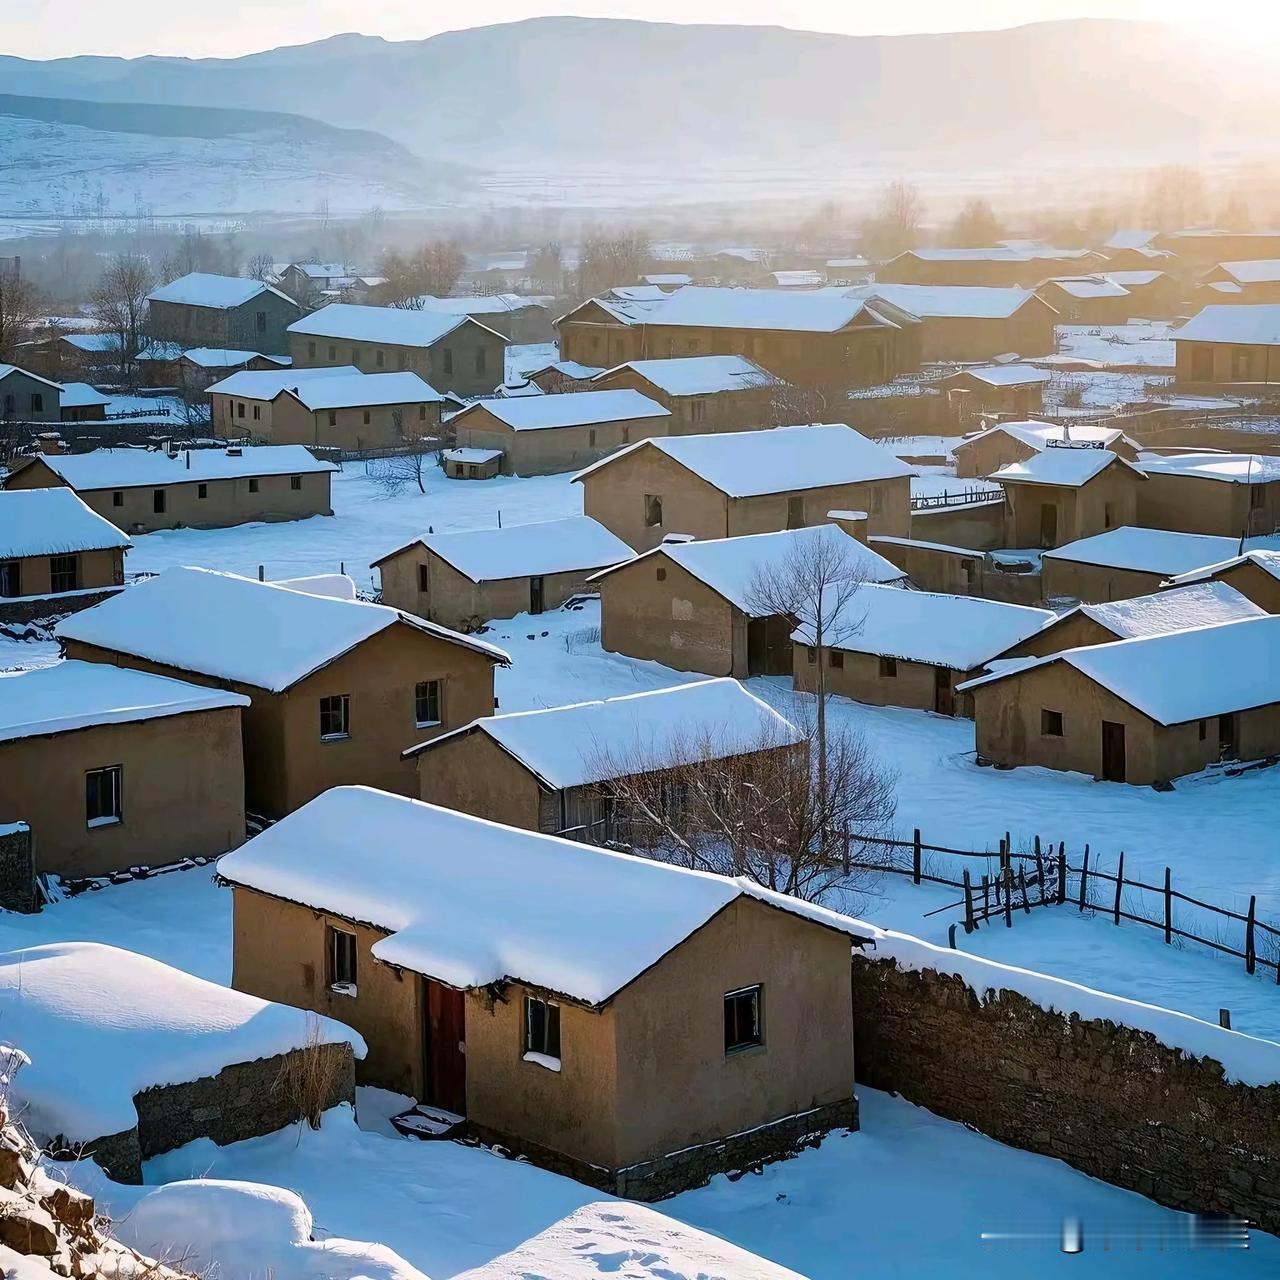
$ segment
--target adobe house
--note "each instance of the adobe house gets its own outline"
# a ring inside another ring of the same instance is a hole
[[[767,612],[755,589],[759,580],[786,575],[799,558],[827,551],[844,562],[850,574],[865,582],[902,582],[906,574],[832,523],[808,528],[703,541],[671,541],[591,578],[601,593],[601,643],[605,650],[656,661],[674,669],[737,677],[792,674],[791,634],[795,620]]]
[[[657,435],[666,435],[673,420],[671,412],[635,390],[621,389],[494,399],[471,404],[451,419],[459,447],[502,450],[501,474],[526,476],[562,473],[588,464],[624,445]]]
[[[509,343],[528,344],[548,342],[554,338],[554,331],[545,299],[524,296],[508,292],[456,297],[438,297],[423,295],[417,299],[420,310],[445,315],[473,317],[488,328],[501,334]]]
[[[1146,265],[1131,269],[1108,269],[1106,277],[1127,290],[1132,300],[1131,314],[1149,318],[1174,316],[1184,307],[1185,286],[1167,270],[1155,269],[1151,260]]]
[[[1105,449],[1128,462],[1137,462],[1141,446],[1118,429],[1076,424],[1063,425],[1031,420],[1001,423],[967,437],[952,448],[956,476],[962,478],[989,477],[1007,465],[1026,462],[1053,446],[1072,446]]]
[[[645,346],[642,319],[655,303],[600,297],[587,300],[554,322],[558,337],[560,362],[580,367],[590,367],[600,371],[643,356]]]
[[[502,334],[468,316],[333,302],[289,326],[290,347],[294,369],[349,365],[364,373],[413,371],[434,388],[464,397],[489,394],[503,381],[506,340]]]
[[[441,467],[446,477],[452,479],[478,480],[491,479],[499,475],[503,454],[499,449],[450,448],[441,451]]]
[[[252,522],[304,519],[317,515],[331,515],[330,482],[336,464],[319,461],[309,450],[295,445],[173,451],[135,448],[99,449],[85,454],[37,455],[17,466],[4,480],[5,491],[66,486],[95,511],[133,534],[178,527],[217,528]]]
[[[10,601],[31,601],[38,612],[61,611],[89,604],[121,587],[124,581],[123,559],[132,544],[121,530],[91,509],[74,493],[64,488],[0,491],[0,619],[20,622],[22,610]],[[49,600],[84,592],[77,600]]]
[[[610,786],[624,765],[651,774],[704,762],[715,749],[718,760],[760,752],[806,750],[806,736],[733,679],[713,679],[585,703],[486,717],[405,753],[417,760],[421,800],[527,830],[567,835],[596,845],[616,839],[633,815],[619,813]]]
[[[1129,599],[1159,590],[1166,581],[1208,566],[1215,566],[1236,556],[1240,547],[1237,539],[1124,526],[1046,551],[1042,557],[1042,586],[1045,600],[1072,599],[1087,603]]]
[[[67,382],[60,385],[59,392],[59,417],[62,422],[105,421],[107,407],[111,402],[110,398],[85,382]]]
[[[355,374],[294,380],[276,390],[269,400],[255,399],[244,391],[244,375],[235,375],[210,387],[215,422],[229,434],[247,432],[252,438],[276,445],[303,445],[354,452],[396,446],[435,437],[439,433],[443,396],[413,371],[377,374]]]
[[[1057,269],[1068,265],[1084,270],[1101,261],[1101,255],[1082,249],[1071,250],[1025,244],[1016,248],[1009,245],[963,248],[916,248],[905,251],[876,269],[876,282],[928,286],[1010,287],[1034,285]]]
[[[1249,550],[1218,563],[1173,576],[1169,583],[1174,586],[1202,582],[1219,583],[1230,587],[1267,612],[1280,615],[1280,551],[1260,550]]]
[[[588,384],[597,376],[607,371],[603,368],[585,365],[566,360],[559,360],[538,369],[531,370],[525,375],[528,381],[542,391],[550,394],[591,389]]]
[[[1013,413],[1025,417],[1041,409],[1044,388],[1052,379],[1051,371],[1020,363],[977,366],[966,368],[944,379],[941,385],[949,390],[956,389],[966,392],[965,407],[971,412]]]
[[[1187,273],[1203,272],[1222,261],[1242,261],[1280,258],[1280,231],[1234,232],[1211,228],[1191,228],[1157,234],[1151,243],[1156,248],[1170,252]]]
[[[56,423],[61,421],[60,404],[61,384],[9,364],[0,364],[0,422],[43,422]]]
[[[1265,616],[1068,650],[969,681],[960,689],[973,695],[978,761],[1005,766],[1031,765],[1083,773],[1105,781],[1158,786],[1219,761],[1252,760],[1280,753],[1280,617]]]
[[[309,309],[323,304],[325,294],[346,289],[356,278],[346,262],[298,262],[287,265],[277,279],[278,286],[287,294]]]
[[[846,425],[836,423],[649,440],[612,454],[573,477],[583,485],[584,510],[638,551],[652,549],[669,534],[711,539],[821,525],[833,509],[865,511],[869,532],[906,536],[910,525],[910,479],[916,473],[892,453]]]
[[[971,597],[905,589],[901,586],[869,583],[860,586],[824,628],[823,647],[819,653],[812,619],[802,619],[792,634],[795,688],[808,692],[816,691],[818,662],[826,666],[826,692],[873,705],[915,708],[949,716],[972,714],[970,699],[955,689],[1007,648],[1036,634],[1055,618],[1051,611]]]
[[[1205,306],[1173,334],[1176,356],[1176,379],[1182,383],[1269,383],[1280,381],[1280,303],[1247,305],[1231,303]]]
[[[1248,537],[1269,535],[1280,528],[1280,459],[1268,455],[1209,452],[1195,452],[1166,455],[1144,454],[1138,464],[1149,481],[1139,489],[1138,522],[1145,527],[1224,536]]]
[[[1136,313],[1137,301],[1123,284],[1106,274],[1054,277],[1043,281],[1037,287],[1036,294],[1057,312],[1062,323],[1079,324],[1123,324]]]
[[[178,385],[193,391],[206,390],[210,385],[239,371],[270,372],[287,368],[289,364],[288,356],[266,354],[250,350],[224,350],[216,348],[202,347],[178,351],[172,363],[174,376],[163,380],[162,385]],[[154,362],[163,366],[163,358],[153,358]],[[143,363],[145,353],[137,358]]]
[[[1244,618],[1265,616],[1266,611],[1223,582],[1210,580],[1177,587],[1169,587],[1155,593],[1118,601],[1080,604],[1056,616],[1042,629],[994,656],[1001,659],[1044,656],[1070,649],[1153,635],[1194,627],[1211,626]]]
[[[591,574],[631,558],[632,550],[596,521],[580,516],[504,527],[422,535],[373,562],[381,577],[381,602],[451,628],[470,632],[493,619],[557,609],[569,598],[582,592]]]
[[[211,409],[211,424],[216,431],[227,438],[262,435],[271,429],[271,417],[273,405],[280,393],[288,388],[296,388],[308,381],[326,378],[347,378],[360,374],[353,365],[294,370],[288,367],[265,370],[238,370],[206,387]]]
[[[1005,545],[1016,548],[1053,548],[1115,528],[1136,524],[1138,483],[1145,483],[1145,474],[1110,450],[1072,445],[1046,448],[1025,461],[1006,464],[990,476],[1004,487],[1006,499]]]
[[[290,1075],[313,1078],[319,1086],[318,1111],[354,1102],[354,1060],[366,1051],[358,1034],[337,1023],[221,986],[131,951],[94,942],[59,942],[0,953],[0,1013],[9,1037],[20,1041],[29,1060],[9,1085],[9,1099],[35,1141],[62,1159],[90,1156],[114,1181],[142,1183],[142,1162],[203,1137],[224,1145],[269,1133],[302,1120],[305,1102],[287,1084]],[[84,1078],[85,1063],[92,1063],[96,1074],[90,1091]]]
[[[592,380],[592,389],[631,388],[663,405],[673,416],[670,435],[740,430],[769,422],[778,389],[785,384],[753,362],[740,356],[728,355],[632,361],[601,373]]]
[[[606,1191],[649,1201],[704,1182],[713,1174],[787,1154],[802,1137],[855,1126],[850,944],[866,928],[843,916],[754,885],[518,829],[369,789],[344,787],[326,793],[220,861],[219,874],[233,889],[235,988],[326,1013],[357,1029],[369,1047],[357,1079],[418,1098],[437,1131],[465,1133]]]
[[[404,749],[494,710],[493,667],[509,662],[503,651],[388,607],[318,595],[223,573],[175,567],[59,624],[57,631],[67,657],[152,672],[242,694],[251,701],[242,718],[247,802],[251,811],[273,817],[292,811],[328,787],[355,782],[416,794],[417,781],[412,764],[401,760]]]
[[[0,707],[0,812],[20,816],[33,831],[37,873],[70,877],[103,876],[135,866],[165,863],[186,857],[217,857],[245,838],[244,768],[241,746],[241,713],[250,700],[236,693],[96,663],[68,661],[6,677]]]
[[[264,282],[238,277],[195,272],[169,282],[148,295],[147,332],[152,339],[180,344],[181,348],[216,347],[282,354],[288,351],[287,327],[301,315],[301,308],[291,297]]]
[[[1208,286],[1221,284],[1231,286],[1236,295],[1234,300],[1248,304],[1261,303],[1280,303],[1280,259],[1266,259],[1229,261],[1220,262],[1200,278],[1200,284]]]

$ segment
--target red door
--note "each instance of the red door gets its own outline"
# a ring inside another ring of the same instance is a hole
[[[424,1102],[461,1116],[466,1115],[466,1076],[464,992],[423,978],[424,1041]]]

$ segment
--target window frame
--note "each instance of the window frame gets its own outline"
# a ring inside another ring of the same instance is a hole
[[[1042,707],[1040,721],[1040,737],[1061,738],[1065,736],[1065,717],[1062,711]]]
[[[439,677],[416,682],[414,692],[415,727],[420,728],[438,727],[443,724],[443,682]],[[424,702],[429,711],[433,702],[435,716],[423,717]]]
[[[723,993],[723,1035],[724,1053],[726,1058],[765,1047],[765,1038],[763,1004],[763,983],[758,983]],[[743,999],[749,999],[750,1019],[752,1030],[743,1038],[742,1033],[740,1007]],[[731,1041],[731,1035],[738,1037]]]
[[[353,996],[357,994],[359,965],[358,958],[357,935],[353,930],[340,927],[331,923],[326,923],[326,976],[328,989],[335,994]]]
[[[48,563],[51,594],[59,594],[79,590],[81,586],[81,573],[80,556],[74,553],[50,556]],[[70,585],[64,585],[69,581]]]
[[[260,489],[259,477],[253,476],[248,477],[248,492],[254,494],[258,493]]]
[[[123,786],[122,765],[117,764],[85,770],[85,829],[94,830],[121,825],[123,821]],[[101,808],[102,794],[93,790],[97,778],[110,780],[109,797],[110,809],[94,814],[95,801]]]
[[[662,528],[664,520],[663,499],[661,494],[644,493],[644,519],[646,528]]]
[[[320,741],[342,741],[350,738],[350,694],[339,694],[322,696],[319,700],[320,728]],[[332,717],[336,713],[340,715],[341,731],[325,731],[326,717]]]
[[[524,1000],[522,1031],[523,1059],[543,1065],[553,1065],[556,1070],[562,1061],[562,1041],[560,1019],[560,1003],[548,998],[526,994]],[[540,1022],[535,1026],[535,1014],[540,1015]]]
[[[119,508],[124,506],[124,495],[123,491],[113,491],[112,498],[112,504],[113,508]]]
[[[302,475],[292,475],[290,478],[290,490],[296,492],[302,489]]]
[[[896,679],[898,675],[898,663],[896,657],[881,655],[879,658],[879,676],[882,678],[891,678]]]
[[[163,488],[158,488],[153,490],[153,514],[163,515],[167,513],[167,490]]]

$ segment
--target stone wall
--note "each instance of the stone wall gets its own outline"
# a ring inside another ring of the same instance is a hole
[[[868,1086],[897,1093],[943,1117],[963,1123],[1011,1145],[1059,1158],[1091,1175],[1185,1211],[1229,1213],[1245,1217],[1271,1233],[1280,1230],[1280,1083],[1257,1087],[1229,1082],[1217,1061],[1189,1057],[1142,1030],[1047,1010],[1015,991],[990,991],[985,1002],[960,978],[930,970],[900,969],[894,960],[854,957],[853,990],[857,1078]]]
[[[34,863],[34,840],[30,829],[22,822],[0,825],[0,908],[25,913],[39,911],[40,904],[36,885]]]
[[[59,619],[66,615],[93,607],[119,593],[122,587],[106,587],[96,590],[87,590],[41,597],[24,597],[0,600],[0,623],[16,626]]]

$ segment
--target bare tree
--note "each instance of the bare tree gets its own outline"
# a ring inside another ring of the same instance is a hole
[[[863,227],[862,242],[869,256],[884,260],[894,257],[917,244],[923,208],[917,188],[904,180],[898,179],[889,184],[882,192],[874,212]]]
[[[389,251],[379,263],[379,274],[386,278],[385,290],[391,306],[403,309],[422,309],[422,295],[448,296],[454,289],[465,267],[465,256],[457,244],[451,241],[426,242],[408,255]]]
[[[271,280],[274,274],[274,259],[270,253],[260,252],[249,258],[246,268],[247,277],[264,283]]]
[[[367,470],[370,478],[386,497],[397,496],[416,483],[419,493],[426,494],[425,479],[429,468],[438,464],[441,445],[439,436],[428,431],[426,423],[415,423],[413,428],[407,427],[403,409],[396,408],[392,413],[393,427],[398,441],[404,446],[394,454],[370,461]]]
[[[18,363],[18,346],[29,338],[40,316],[41,301],[37,291],[32,283],[15,272],[11,273],[0,268],[0,363]]]
[[[778,381],[773,383],[763,426],[776,427],[821,423],[829,420],[831,407],[847,399],[847,389],[822,385],[816,382],[804,383]],[[842,420],[846,409],[837,420]]]
[[[1154,226],[1162,230],[1174,230],[1189,226],[1204,219],[1208,213],[1208,200],[1202,175],[1198,170],[1187,166],[1169,165],[1151,171],[1147,178],[1146,189],[1146,216]]]
[[[136,367],[136,356],[144,343],[147,315],[147,298],[154,285],[154,273],[148,260],[140,255],[120,254],[109,261],[90,297],[89,311],[101,331],[117,338],[121,380],[131,383]]]
[[[587,236],[583,245],[575,278],[575,292],[582,298],[593,297],[611,288],[635,284],[649,266],[652,252],[650,239],[646,233],[636,228],[611,234],[594,233]]]
[[[950,246],[960,248],[978,248],[994,245],[1001,234],[1001,226],[989,202],[984,199],[976,198],[967,202],[951,223],[947,233],[947,242]]]
[[[533,251],[529,258],[529,274],[534,288],[537,292],[558,295],[563,292],[565,276],[562,247],[558,242],[550,241]]]

